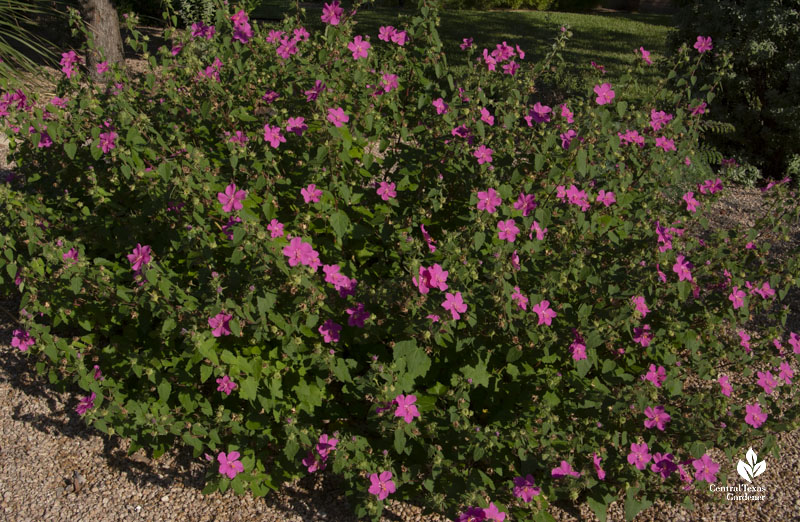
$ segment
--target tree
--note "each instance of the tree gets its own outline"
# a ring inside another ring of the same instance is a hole
[[[87,56],[87,64],[92,75],[97,76],[96,64],[106,60],[109,64],[117,63],[124,67],[124,58],[122,40],[120,31],[117,10],[110,0],[79,0],[82,15],[87,24],[93,39],[96,50]]]

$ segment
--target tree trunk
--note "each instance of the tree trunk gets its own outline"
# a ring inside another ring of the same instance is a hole
[[[96,51],[89,53],[87,65],[93,78],[99,78],[96,65],[105,59],[109,64],[117,63],[124,67],[123,45],[119,25],[117,12],[110,0],[80,0],[83,17],[93,35]]]

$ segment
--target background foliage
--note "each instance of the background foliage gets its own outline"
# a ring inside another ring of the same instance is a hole
[[[726,156],[733,156],[741,163],[749,163],[762,170],[766,177],[778,179],[788,174],[797,177],[800,172],[800,128],[797,124],[800,114],[800,45],[800,0],[695,0],[681,2],[676,18],[677,28],[672,38],[673,49],[691,39],[692,35],[702,34],[711,36],[714,43],[714,53],[733,52],[734,67],[724,78],[722,90],[711,106],[713,118],[733,124],[736,130],[713,139]]]

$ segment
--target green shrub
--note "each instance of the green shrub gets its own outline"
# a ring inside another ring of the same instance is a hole
[[[77,384],[76,410],[103,433],[120,435],[157,456],[180,443],[209,461],[206,490],[266,493],[283,482],[325,468],[341,476],[358,515],[377,518],[386,499],[412,500],[450,516],[507,512],[516,520],[545,519],[550,501],[585,501],[600,515],[625,491],[625,510],[632,515],[657,498],[680,502],[684,487],[726,480],[741,444],[777,452],[774,433],[795,426],[798,400],[762,372],[788,379],[784,366],[800,352],[800,338],[785,330],[787,292],[798,285],[797,249],[778,259],[767,253],[798,217],[797,197],[782,183],[766,192],[771,208],[754,228],[712,229],[708,219],[722,187],[711,176],[700,141],[703,115],[687,109],[711,100],[719,84],[699,85],[693,78],[704,56],[684,50],[658,95],[639,103],[627,98],[636,80],[591,84],[562,106],[544,107],[535,86],[572,33],[558,29],[550,55],[529,66],[513,43],[486,50],[464,49],[471,66],[455,77],[438,39],[436,6],[423,4],[419,14],[372,37],[368,50],[352,19],[326,7],[327,26],[309,37],[293,17],[271,34],[236,11],[218,11],[213,25],[165,33],[170,44],[148,59],[148,70],[129,78],[113,67],[99,83],[91,83],[76,53],[65,53],[56,98],[34,96],[9,84],[0,98],[0,112],[18,171],[0,187],[0,286],[21,293],[20,319],[11,344],[27,352],[50,381]],[[134,49],[145,50],[133,15],[127,19]],[[713,448],[727,451],[727,460],[710,457]],[[735,375],[735,395],[727,393],[728,377]]]
[[[711,106],[713,118],[732,123],[736,128],[735,132],[716,140],[724,155],[732,155],[761,169],[767,177],[783,177],[792,155],[800,153],[800,127],[796,124],[800,116],[800,40],[800,0],[696,0],[683,2],[677,14],[677,28],[672,39],[674,49],[699,35],[709,36],[713,39],[714,53],[733,52],[734,69],[725,76],[722,90]]]

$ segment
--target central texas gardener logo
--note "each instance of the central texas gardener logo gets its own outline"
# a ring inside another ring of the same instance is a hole
[[[757,455],[750,447],[746,454],[747,463],[739,459],[737,471],[742,478],[748,482],[765,472],[766,468],[766,464],[765,461],[758,462]]]

